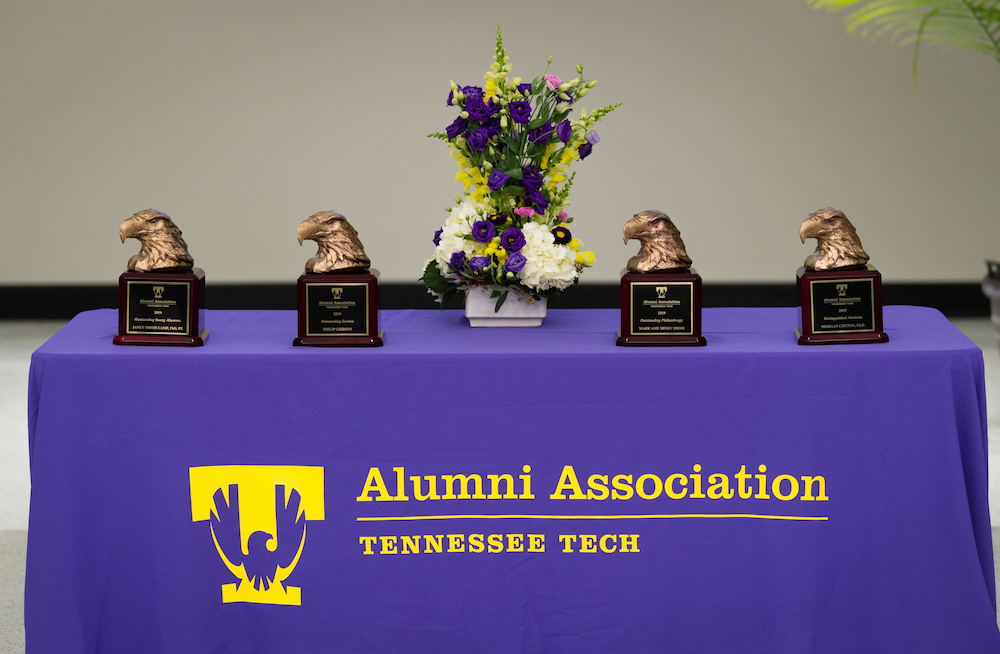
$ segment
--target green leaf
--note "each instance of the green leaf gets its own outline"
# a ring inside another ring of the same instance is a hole
[[[545,118],[538,118],[528,123],[527,128],[529,130],[536,129],[542,126],[546,122]]]
[[[493,299],[499,297],[501,294],[501,292],[497,290],[493,290],[491,295],[490,298]]]
[[[501,171],[513,178],[517,180],[522,180],[523,178],[522,170],[520,166],[516,167],[513,167],[509,169]]]
[[[495,308],[495,313],[498,313],[501,307],[507,298],[509,293],[505,291],[505,292],[500,295],[496,303]]]
[[[876,39],[884,34],[901,47],[913,43],[917,44],[914,54],[914,76],[921,43],[927,42],[939,45],[966,49],[986,55],[1000,63],[1000,1],[996,0],[806,0],[815,9],[825,9],[832,12],[847,8],[855,10],[846,17],[848,33],[858,31],[862,37]]]
[[[519,186],[513,186],[511,187],[505,187],[505,192],[512,196],[519,196],[523,195],[526,191],[525,187]]]
[[[435,261],[431,260],[428,264],[420,281],[424,283],[427,288],[436,293],[441,294],[447,294],[449,291],[454,292],[452,285],[447,280],[442,277]]]

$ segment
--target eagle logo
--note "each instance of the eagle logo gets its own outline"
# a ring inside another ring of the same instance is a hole
[[[222,585],[222,603],[241,602],[290,605],[301,605],[301,588],[287,582],[304,552],[307,532],[307,521],[324,520],[323,468],[304,466],[209,466],[189,468],[193,522],[208,522],[208,530],[216,552],[237,582]]]

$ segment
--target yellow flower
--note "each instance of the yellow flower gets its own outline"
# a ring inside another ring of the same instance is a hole
[[[492,72],[484,76],[485,81],[484,88],[484,95],[483,99],[485,103],[487,101],[492,97],[496,95],[497,91],[496,78]]]
[[[582,244],[580,239],[574,238],[570,240],[568,245],[573,251],[578,252]]]
[[[586,251],[584,252],[579,252],[575,259],[575,263],[590,267],[595,261],[595,256],[594,252],[590,251]]]
[[[573,160],[575,160],[578,156],[577,150],[573,148],[565,150],[561,158],[561,163],[564,165],[569,166]]]
[[[549,143],[546,147],[541,160],[539,166],[541,170],[545,170],[548,166],[549,160],[552,154],[557,147],[555,143]]]
[[[508,252],[504,249],[500,249],[496,254],[498,259],[501,264],[505,262],[508,257]]]

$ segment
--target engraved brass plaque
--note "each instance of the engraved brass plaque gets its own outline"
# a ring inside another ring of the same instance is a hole
[[[812,333],[859,333],[875,331],[875,306],[874,279],[810,280],[810,294]]]
[[[694,331],[694,283],[689,281],[681,282],[630,282],[630,323],[631,333],[635,335],[692,335]]]
[[[131,281],[127,282],[126,297],[126,334],[132,335],[149,334],[191,335],[189,322],[191,295],[191,284],[187,282],[153,281]]]
[[[306,336],[369,336],[369,296],[367,283],[313,283],[307,282],[305,286],[305,312]]]

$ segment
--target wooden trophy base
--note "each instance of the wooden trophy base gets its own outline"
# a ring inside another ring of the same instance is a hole
[[[332,347],[377,347],[383,345],[384,332],[378,328],[378,271],[373,269],[369,272],[320,274],[308,273],[299,277],[297,286],[298,302],[298,335],[293,341],[293,346]]]
[[[201,268],[180,272],[125,272],[119,278],[119,319],[118,332],[113,339],[113,344],[121,345],[203,346],[208,337],[208,331],[204,328],[205,274]]]
[[[824,271],[805,271],[802,266],[796,271],[800,297],[800,327],[795,331],[799,345],[848,344],[883,343],[890,339],[883,329],[882,310],[882,290],[880,273],[871,266],[859,266],[854,268]]]
[[[704,346],[707,342],[701,331],[702,297],[702,279],[693,268],[676,272],[630,273],[623,270],[621,280],[621,328],[617,332],[616,346]]]

